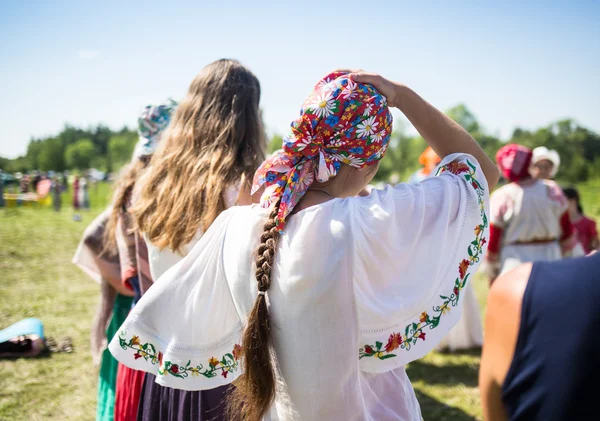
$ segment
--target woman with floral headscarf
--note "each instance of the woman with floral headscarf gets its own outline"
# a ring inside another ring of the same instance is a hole
[[[123,370],[118,370],[118,363],[106,349],[107,339],[110,340],[131,309],[132,298],[138,299],[140,294],[148,288],[151,282],[147,266],[145,244],[135,241],[138,237],[134,231],[128,213],[133,186],[152,155],[162,132],[167,126],[175,104],[171,99],[161,104],[146,106],[138,119],[138,140],[130,163],[123,169],[115,187],[115,193],[110,207],[101,213],[87,228],[72,261],[100,284],[101,299],[91,329],[91,346],[94,362],[100,365],[100,374],[97,399],[96,421],[105,421],[135,419],[137,413],[136,396],[139,396],[140,382],[134,375],[126,377]],[[128,417],[123,414],[134,413]]]
[[[138,119],[138,131],[139,139],[135,147],[131,162],[124,168],[115,188],[112,204],[112,209],[105,233],[105,246],[112,251],[118,251],[123,286],[134,292],[134,306],[142,294],[150,288],[152,281],[148,261],[148,251],[145,243],[135,228],[134,223],[130,210],[134,187],[146,168],[159,143],[163,133],[168,126],[174,111],[177,105],[175,101],[169,99],[159,104],[146,105]],[[131,369],[119,363],[117,374],[114,416],[114,421],[135,421],[137,417],[140,398],[145,372]]]
[[[483,257],[488,233],[488,190],[497,183],[498,170],[468,133],[405,86],[372,74],[335,72],[322,79],[301,107],[301,116],[291,124],[292,133],[284,139],[283,151],[265,160],[254,176],[254,190],[263,189],[261,205],[234,207],[222,213],[187,256],[167,272],[140,301],[109,348],[122,363],[157,374],[157,381],[169,387],[188,390],[203,390],[234,383],[235,390],[228,403],[230,419],[329,420],[421,420],[420,408],[403,366],[432,350],[460,317],[463,290]],[[417,184],[389,186],[363,197],[356,197],[374,176],[388,146],[393,121],[387,105],[399,107],[443,160],[436,176]],[[135,358],[142,351],[147,358]]]
[[[531,150],[521,145],[509,144],[500,149],[496,156],[497,164],[503,176],[509,183],[496,190],[491,198],[490,239],[487,261],[488,273],[490,280],[524,262],[545,261],[558,260],[575,246],[576,242],[572,225],[569,218],[567,201],[560,187],[552,180],[534,179],[530,174],[530,166],[533,155]]]

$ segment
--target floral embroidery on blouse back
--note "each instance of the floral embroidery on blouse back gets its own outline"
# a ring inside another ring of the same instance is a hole
[[[142,344],[138,336],[134,335],[129,340],[125,337],[122,331],[119,336],[119,344],[122,349],[135,351],[133,356],[137,361],[140,357],[153,365],[158,365],[158,375],[170,375],[180,378],[187,378],[190,374],[193,376],[203,376],[207,378],[215,378],[219,372],[225,379],[229,373],[237,372],[242,351],[241,345],[235,344],[231,353],[227,353],[219,359],[212,357],[208,360],[208,366],[206,367],[200,363],[192,365],[190,359],[185,366],[177,364],[170,361],[163,361],[163,353],[159,351],[157,353],[156,347],[151,343],[146,343]]]
[[[441,303],[433,307],[431,312],[425,311],[420,315],[419,320],[408,324],[402,332],[390,334],[386,344],[382,341],[377,341],[373,344],[367,344],[359,349],[359,359],[366,357],[374,357],[381,360],[397,357],[395,353],[398,349],[408,351],[420,340],[426,341],[426,330],[435,329],[439,324],[442,317],[458,304],[461,292],[466,286],[470,273],[468,273],[469,267],[480,261],[487,240],[482,236],[488,226],[488,220],[483,199],[484,190],[475,176],[476,168],[467,159],[467,163],[454,161],[440,168],[436,174],[436,177],[446,171],[456,175],[462,175],[476,191],[481,215],[481,224],[474,227],[474,239],[469,245],[466,256],[462,259],[458,266],[458,275],[455,281],[453,289],[446,295],[441,295]]]

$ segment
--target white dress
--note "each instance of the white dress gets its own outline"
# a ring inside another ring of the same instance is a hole
[[[567,201],[559,186],[554,181],[546,180],[537,180],[533,184],[525,185],[510,183],[496,190],[491,198],[491,224],[503,229],[502,244],[500,251],[500,273],[504,273],[525,262],[561,260],[562,256],[559,240],[562,233],[560,218],[567,211],[568,205]],[[545,243],[534,243],[540,240],[553,240]]]
[[[451,155],[441,162],[440,175],[417,184],[403,184],[374,191],[368,196],[333,200],[301,211],[290,217],[279,243],[268,293],[274,348],[281,382],[269,418],[279,420],[319,420],[340,421],[379,420],[422,421],[419,406],[404,365],[429,353],[460,319],[463,291],[483,257],[488,235],[488,186],[475,159],[467,155]],[[187,256],[164,274],[141,299],[109,346],[114,356],[127,366],[157,374],[158,384],[185,390],[205,390],[233,382],[241,373],[241,336],[247,316],[257,297],[254,256],[268,211],[255,206],[234,207],[222,213]]]

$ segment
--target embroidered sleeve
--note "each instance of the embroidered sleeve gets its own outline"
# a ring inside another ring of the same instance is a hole
[[[356,238],[355,293],[360,330],[357,357],[363,370],[370,372],[383,372],[405,364],[424,355],[435,347],[460,318],[463,290],[474,275],[487,247],[489,228],[488,214],[489,198],[486,181],[475,159],[465,155],[455,155],[446,158],[439,167],[437,177],[412,186],[403,185],[383,191],[362,210],[361,215],[364,221],[357,224],[359,233]]]
[[[204,390],[231,383],[242,373],[240,363],[242,324],[225,279],[222,257],[222,248],[226,230],[233,211],[229,210],[222,213],[184,259],[165,272],[142,297],[133,309],[109,345],[109,350],[118,361],[131,368],[155,374],[159,384],[181,390]]]

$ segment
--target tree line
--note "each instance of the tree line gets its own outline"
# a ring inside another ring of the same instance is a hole
[[[0,169],[10,173],[36,170],[47,171],[82,170],[93,168],[109,172],[119,168],[130,159],[138,138],[137,132],[125,127],[117,132],[103,125],[86,129],[66,125],[58,135],[49,137],[30,140],[25,155],[14,159],[0,158]]]
[[[38,170],[46,171],[81,170],[93,168],[109,172],[119,169],[130,158],[137,140],[137,133],[126,127],[116,132],[102,125],[93,128],[83,129],[67,125],[58,135],[39,139],[31,139],[25,155],[14,159],[0,158],[0,168],[7,172]],[[522,144],[531,148],[542,146],[557,150],[561,158],[561,165],[557,178],[569,182],[581,182],[593,178],[600,178],[600,135],[578,124],[569,118],[532,131],[515,128],[508,142]],[[425,141],[420,136],[410,136],[401,128],[397,128],[392,136],[386,157],[381,161],[380,169],[377,176],[377,180],[388,180],[394,173],[401,179],[405,179],[420,167],[417,159],[426,147]],[[461,104],[448,110],[447,114],[473,135],[489,156],[494,157],[497,150],[507,142],[485,132],[474,115],[466,106]],[[271,152],[281,147],[282,137],[275,134],[269,141],[268,151]]]

